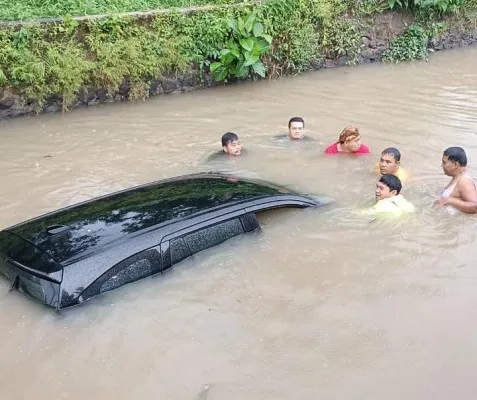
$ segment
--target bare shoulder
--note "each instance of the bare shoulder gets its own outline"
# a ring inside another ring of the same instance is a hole
[[[460,179],[459,180],[457,186],[460,196],[467,200],[477,201],[477,191],[475,183],[471,176],[465,175]]]
[[[474,190],[476,190],[476,184],[473,178],[469,175],[463,175],[458,181],[457,185],[459,188],[470,188]]]

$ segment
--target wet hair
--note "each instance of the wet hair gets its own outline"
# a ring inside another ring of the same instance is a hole
[[[238,140],[238,135],[232,132],[227,132],[222,136],[221,140],[223,148],[224,147],[228,145],[231,142]]]
[[[353,125],[349,125],[344,128],[339,137],[339,143],[344,143],[350,138],[354,137],[358,137],[360,136],[359,129]]]
[[[465,152],[463,148],[459,147],[449,147],[444,151],[443,155],[447,157],[449,161],[456,162],[461,166],[464,167],[467,165],[467,157]]]
[[[299,122],[303,124],[303,127],[305,127],[305,123],[303,118],[301,117],[293,117],[289,120],[288,124],[288,128],[292,127],[291,126],[291,123],[294,122]]]
[[[397,148],[392,148],[387,148],[386,149],[382,151],[381,155],[383,155],[387,154],[392,155],[394,159],[396,162],[400,161],[401,157],[401,153],[400,152]]]
[[[400,179],[394,175],[390,174],[385,174],[380,178],[379,182],[384,184],[385,185],[392,191],[394,190],[399,194],[402,188],[402,185]]]

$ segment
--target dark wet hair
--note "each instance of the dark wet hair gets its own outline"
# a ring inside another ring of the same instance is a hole
[[[382,151],[381,155],[383,155],[388,154],[393,156],[395,160],[396,161],[400,161],[401,157],[401,155],[400,151],[396,148],[395,148],[389,147],[391,148],[386,148],[386,149]]]
[[[461,166],[464,167],[467,165],[467,157],[465,152],[463,148],[459,147],[449,147],[444,151],[443,155],[447,157],[449,161],[456,162]]]
[[[302,126],[305,127],[305,123],[303,118],[301,117],[293,117],[289,120],[288,124],[288,128],[290,128],[292,122],[300,122],[304,125]]]
[[[238,140],[238,135],[232,132],[227,132],[222,136],[221,140],[222,144],[223,147],[228,145],[231,142]]]
[[[385,174],[380,178],[379,182],[382,183],[387,186],[390,190],[391,191],[396,190],[397,194],[399,194],[402,188],[402,185],[400,179],[394,175],[390,174]]]

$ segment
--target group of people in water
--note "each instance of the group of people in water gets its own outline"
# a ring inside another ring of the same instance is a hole
[[[440,198],[433,203],[437,207],[447,207],[469,214],[477,214],[477,190],[475,182],[466,170],[467,164],[467,155],[462,147],[449,147],[443,152],[442,163],[443,172],[452,179],[442,192]],[[406,175],[401,166],[401,152],[396,148],[391,147],[383,150],[375,169],[382,175],[376,184],[375,193],[376,203],[372,208],[372,212],[394,214],[411,213],[415,211],[413,204],[406,200],[401,193],[402,187],[402,180],[406,180]],[[369,147],[362,143],[359,128],[349,125],[343,129],[337,141],[329,146],[323,151],[327,154],[346,154],[361,155],[370,153]],[[222,137],[222,150],[217,154],[235,157],[242,155],[242,147],[238,135],[232,132],[227,132]],[[288,134],[278,138],[295,141],[310,140],[305,134],[305,120],[300,117],[292,117],[288,123]]]

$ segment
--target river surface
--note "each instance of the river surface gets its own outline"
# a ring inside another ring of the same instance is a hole
[[[113,104],[78,110],[66,115],[48,115],[0,122],[1,158],[0,228],[79,201],[157,179],[199,171],[220,170],[279,183],[296,190],[329,196],[335,202],[319,210],[286,209],[259,215],[262,232],[238,237],[181,263],[166,274],[137,282],[58,314],[8,289],[7,280],[0,280],[0,390],[2,399],[126,399],[257,400],[261,399],[474,400],[477,392],[477,218],[433,209],[432,203],[449,180],[439,167],[444,148],[461,144],[468,152],[470,172],[477,178],[477,47],[432,55],[430,62],[395,65],[371,65],[314,72],[281,80],[249,83],[151,99],[143,104]],[[404,218],[373,220],[359,212],[373,203],[376,174],[373,167],[382,149],[394,145],[402,151],[402,164],[411,177],[401,192],[419,209],[416,215]],[[372,155],[359,157],[326,157],[322,150],[335,140],[344,126],[351,123],[359,126]],[[207,156],[220,148],[220,137],[224,131],[237,131],[248,154],[219,164],[207,164]],[[307,134],[315,140],[307,143],[277,143],[272,137],[285,132],[288,118],[298,115],[305,118]]]

